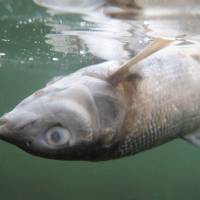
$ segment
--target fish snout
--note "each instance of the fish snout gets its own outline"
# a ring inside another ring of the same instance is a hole
[[[0,138],[3,139],[6,137],[8,137],[9,134],[10,136],[10,132],[8,126],[9,128],[9,120],[5,117],[1,117],[0,120]]]
[[[8,118],[2,117],[0,119],[0,126],[1,126],[7,123],[8,120],[6,119]]]

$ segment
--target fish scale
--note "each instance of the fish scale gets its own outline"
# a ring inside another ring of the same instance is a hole
[[[143,133],[136,137],[136,136],[133,135],[139,135],[135,133],[133,133],[125,138],[124,143],[122,143],[117,151],[116,156],[122,156],[133,155],[137,153],[161,144],[161,143],[165,143],[168,140],[175,138],[176,135],[172,132],[171,134],[169,130],[166,126],[162,126],[162,128],[158,128],[158,127],[155,123],[151,122],[153,123],[145,130],[147,131]]]

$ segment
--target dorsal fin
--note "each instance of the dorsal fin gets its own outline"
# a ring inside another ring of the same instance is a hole
[[[117,84],[127,76],[131,67],[132,67],[139,62],[167,46],[173,42],[175,41],[173,40],[158,38],[156,38],[143,50],[134,57],[131,59],[126,63],[121,66],[120,69],[115,72],[115,73],[108,77],[108,81],[113,85],[115,85]]]

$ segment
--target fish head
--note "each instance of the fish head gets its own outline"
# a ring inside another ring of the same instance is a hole
[[[116,118],[116,113],[110,114],[108,105],[112,106],[112,102],[108,97],[108,104],[107,101],[107,96],[105,94],[94,96],[90,89],[86,86],[82,84],[73,84],[67,87],[60,87],[50,86],[36,92],[24,100],[19,104],[10,112],[3,115],[0,119],[0,139],[6,141],[19,147],[28,153],[42,157],[61,160],[98,160],[105,156],[105,152],[109,151],[115,142],[116,134],[116,129],[113,124],[109,126],[113,121],[112,117]],[[102,90],[98,87],[98,91]]]

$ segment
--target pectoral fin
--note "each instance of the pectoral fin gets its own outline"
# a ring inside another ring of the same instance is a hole
[[[200,148],[200,130],[198,130],[190,134],[184,136],[184,139],[190,143]]]
[[[144,50],[139,53],[134,57],[126,63],[121,66],[120,69],[113,74],[108,78],[108,80],[112,85],[116,85],[127,76],[130,72],[130,68],[131,68],[136,64],[146,58],[158,51],[171,44],[171,43],[175,41],[173,40],[158,38],[157,38],[153,40],[153,42],[148,45]]]

